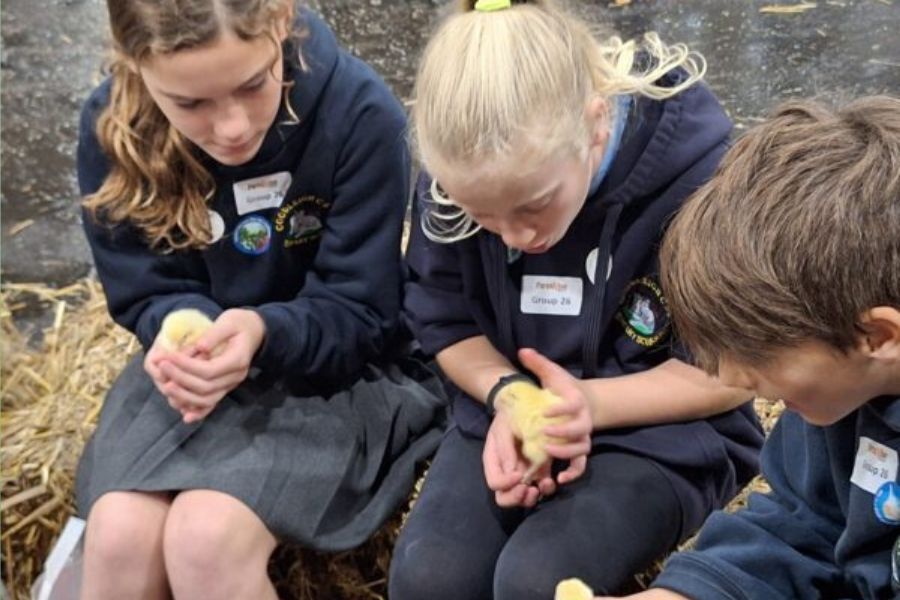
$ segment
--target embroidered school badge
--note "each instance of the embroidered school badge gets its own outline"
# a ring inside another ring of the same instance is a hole
[[[266,252],[269,248],[272,236],[272,229],[269,221],[262,217],[254,215],[246,218],[239,222],[232,236],[233,243],[236,249],[243,253],[251,255],[260,255]]]
[[[900,485],[892,481],[888,481],[881,485],[878,489],[874,497],[873,506],[876,517],[883,523],[890,525],[896,525],[900,524]]]
[[[669,314],[662,291],[658,284],[650,277],[643,277],[629,283],[625,291],[620,308],[616,315],[617,321],[622,325],[627,336],[636,343],[645,347],[653,347],[666,337],[670,328]]]
[[[323,218],[331,204],[322,199],[312,196],[302,196],[283,205],[279,210],[275,218],[275,231],[284,235],[284,248],[308,243],[321,237],[323,229]]]

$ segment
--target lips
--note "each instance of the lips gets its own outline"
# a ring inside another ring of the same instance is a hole
[[[230,155],[238,154],[248,151],[259,138],[255,136],[244,142],[237,145],[219,145],[223,154]]]
[[[545,252],[549,249],[549,243],[542,243],[542,244],[524,249],[522,251],[529,254],[537,254]]]
[[[241,144],[236,146],[227,146],[223,147],[223,152],[227,154],[236,154],[246,150],[250,146],[250,141]]]

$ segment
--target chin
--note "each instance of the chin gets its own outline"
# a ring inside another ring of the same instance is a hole
[[[226,166],[233,167],[240,166],[249,162],[255,157],[262,145],[262,138],[257,143],[244,152],[229,154],[225,154],[212,148],[208,149],[204,148],[204,151],[215,160],[221,164]]]
[[[231,156],[224,156],[212,154],[211,155],[216,161],[225,166],[232,167],[240,166],[252,160],[253,155],[237,157]]]

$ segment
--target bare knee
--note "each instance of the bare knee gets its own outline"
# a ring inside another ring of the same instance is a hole
[[[104,564],[112,568],[133,562],[139,562],[152,555],[159,555],[168,503],[164,496],[132,492],[111,492],[104,495],[95,502],[88,517],[85,542],[85,552],[87,557],[95,557]]]
[[[163,530],[170,499],[162,494],[150,494],[134,492],[112,492],[104,495],[95,502],[88,517],[85,542],[84,574],[82,596],[93,598],[139,597],[161,597],[165,596],[166,582],[162,551]]]
[[[215,588],[220,587],[233,594],[247,582],[262,578],[267,582],[266,568],[269,556],[275,547],[275,540],[255,514],[237,500],[221,493],[208,491],[193,491],[183,493],[176,498],[166,522],[163,542],[167,574],[177,596],[179,589],[189,596],[200,585],[212,596],[216,598]]]

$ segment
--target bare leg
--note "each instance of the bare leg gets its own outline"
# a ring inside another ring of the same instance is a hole
[[[165,566],[175,599],[277,600],[277,595],[267,572],[268,559],[276,546],[276,539],[252,510],[232,496],[211,490],[193,490],[180,493],[173,502],[165,524],[164,543]]]
[[[167,493],[111,492],[101,496],[94,504],[87,519],[83,576],[81,597],[96,600],[129,598],[140,599],[168,599],[169,594],[163,557],[163,533],[167,515],[172,499]]]

